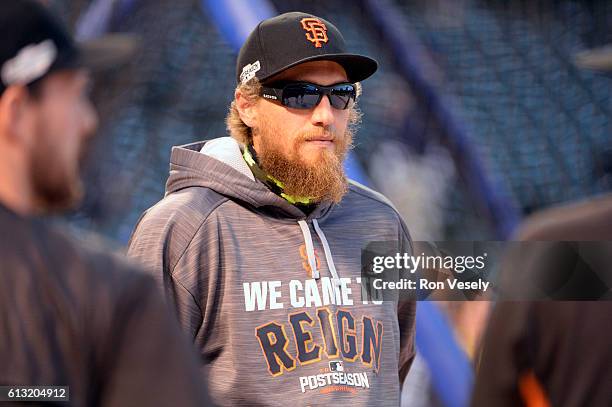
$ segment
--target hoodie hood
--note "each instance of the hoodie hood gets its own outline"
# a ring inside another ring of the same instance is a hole
[[[331,208],[331,204],[326,202],[320,203],[310,215],[306,216],[301,210],[274,193],[265,185],[254,178],[242,155],[242,147],[233,137],[222,137],[215,139],[198,142],[172,148],[170,163],[170,174],[166,184],[165,196],[189,187],[202,187],[209,188],[230,199],[240,201],[266,212],[272,212],[277,216],[293,219],[309,219],[320,218]]]
[[[228,198],[246,203],[264,213],[267,212],[274,215],[297,223],[302,233],[307,254],[307,258],[314,278],[319,280],[320,276],[317,265],[312,237],[307,221],[311,222],[317,235],[322,243],[326,260],[331,274],[336,284],[341,282],[335,266],[330,248],[326,237],[319,225],[317,218],[325,214],[332,206],[328,203],[320,203],[308,217],[302,211],[274,193],[260,181],[256,180],[242,155],[241,145],[234,139],[230,137],[223,137],[207,141],[194,143],[173,148],[171,154],[170,175],[166,185],[166,196],[182,189],[190,187],[207,187]]]

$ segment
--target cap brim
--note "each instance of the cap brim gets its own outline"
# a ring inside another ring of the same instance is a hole
[[[366,79],[376,72],[378,65],[377,61],[372,58],[363,55],[343,53],[341,54],[325,54],[313,56],[299,60],[293,63],[275,71],[261,78],[260,81],[262,82],[294,66],[307,62],[324,60],[336,62],[344,68],[347,74],[348,79],[352,82],[358,82]]]
[[[77,64],[81,67],[87,68],[93,71],[102,71],[112,69],[122,65],[129,61],[131,57],[135,54],[139,44],[137,37],[126,34],[111,34],[96,39],[78,43],[79,53]]]

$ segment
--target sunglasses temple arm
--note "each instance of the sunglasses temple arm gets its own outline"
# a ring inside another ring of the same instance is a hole
[[[273,91],[277,98],[277,100],[282,102],[283,89],[272,88]]]

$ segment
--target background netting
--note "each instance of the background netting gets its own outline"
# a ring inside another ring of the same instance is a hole
[[[431,63],[426,77],[461,122],[491,182],[505,190],[504,196],[522,215],[558,203],[589,197],[612,189],[611,75],[578,68],[573,62],[576,52],[612,43],[612,4],[608,1],[396,1],[390,1],[405,26],[422,45]],[[87,197],[81,208],[70,216],[70,221],[81,227],[94,229],[125,243],[140,213],[162,197],[170,150],[173,145],[225,135],[224,119],[233,94],[235,54],[222,37],[198,0],[129,1],[131,7],[116,7],[111,22],[111,30],[134,32],[142,38],[142,48],[130,65],[106,76],[103,87],[97,87],[94,96],[101,113],[101,130],[87,172]],[[337,24],[352,50],[375,57],[381,63],[379,72],[363,84],[364,96],[359,103],[365,117],[357,136],[356,156],[372,178],[372,185],[389,196],[405,216],[417,239],[484,239],[493,237],[492,225],[478,212],[479,204],[467,191],[471,180],[459,177],[461,162],[449,158],[440,124],[429,103],[414,92],[413,86],[397,68],[396,56],[372,21],[370,12],[363,1],[325,1],[272,0],[278,12],[300,10],[316,14]],[[90,2],[81,0],[51,0],[51,4],[73,27]]]

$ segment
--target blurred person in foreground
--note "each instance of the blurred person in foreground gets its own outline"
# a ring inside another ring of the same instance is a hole
[[[560,300],[528,301],[501,301],[495,305],[487,329],[472,402],[472,406],[532,406],[603,407],[612,405],[612,299],[609,295],[612,284],[610,269],[612,262],[612,194],[580,203],[546,210],[528,219],[518,232],[518,240],[531,241],[532,261],[526,262],[522,259],[510,259],[503,271],[507,280],[506,287],[511,290],[524,290],[532,284],[521,282],[519,274],[525,275]]]
[[[51,226],[42,216],[74,206],[81,196],[79,163],[84,147],[97,127],[97,116],[88,98],[89,69],[108,68],[128,57],[134,46],[133,40],[124,36],[115,36],[77,46],[60,24],[43,6],[33,1],[13,0],[0,2],[0,382],[0,386],[68,386],[70,406],[197,406],[205,404],[201,378],[187,342],[159,295],[157,286],[151,278],[115,255],[107,254],[95,244],[87,245],[76,242],[59,226]]]
[[[360,82],[374,73],[378,64],[369,57],[347,53],[343,37],[333,24],[316,16],[295,12],[261,21],[241,48],[236,67],[237,85],[227,121],[230,136],[173,148],[165,198],[145,213],[134,230],[128,253],[147,264],[163,287],[184,328],[201,352],[202,363],[211,365],[211,394],[215,402],[225,405],[400,405],[400,387],[414,356],[415,301],[363,301],[360,282],[362,249],[371,241],[395,242],[397,251],[411,251],[411,241],[405,224],[387,198],[347,179],[342,164],[351,144],[358,113],[354,105]]]

